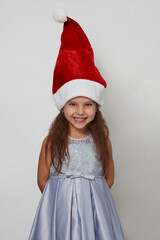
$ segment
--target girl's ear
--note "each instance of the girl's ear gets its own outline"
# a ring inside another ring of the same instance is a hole
[[[99,109],[100,105],[96,103],[96,111]]]
[[[60,111],[63,116],[64,114],[64,109],[63,107]]]

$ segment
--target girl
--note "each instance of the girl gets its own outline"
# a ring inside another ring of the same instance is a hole
[[[93,51],[88,39],[84,32],[78,23],[69,17],[61,10],[54,11],[54,20],[64,23],[61,39],[61,45],[55,67],[53,77],[53,86],[52,90],[53,98],[57,107],[60,112],[51,125],[47,136],[44,138],[39,158],[37,180],[42,195],[36,213],[29,237],[29,240],[124,240],[124,237],[119,219],[109,188],[112,187],[114,180],[114,166],[112,154],[112,148],[109,136],[109,129],[101,113],[100,108],[103,103],[103,97],[104,91],[107,85],[94,64]]]

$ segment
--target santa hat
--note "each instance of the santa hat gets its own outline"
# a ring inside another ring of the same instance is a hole
[[[107,84],[100,74],[94,63],[94,55],[93,50],[88,39],[86,35],[79,24],[74,20],[67,16],[63,9],[57,9],[53,11],[53,17],[55,21],[59,22],[64,23],[63,27],[63,31],[61,37],[61,44],[59,52],[53,74],[52,96],[59,111],[64,106],[66,102],[75,97],[82,96],[87,97],[98,103],[101,106],[103,102],[104,91],[107,86]]]

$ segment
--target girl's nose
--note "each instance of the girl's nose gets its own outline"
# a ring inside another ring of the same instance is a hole
[[[82,115],[84,112],[84,108],[83,107],[79,107],[77,111],[78,114]]]

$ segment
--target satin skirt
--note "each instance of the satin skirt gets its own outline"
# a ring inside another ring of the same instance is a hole
[[[66,174],[62,174],[50,176],[45,186],[38,205],[28,240],[124,240],[124,237],[118,215],[106,179],[98,174],[81,174],[77,172],[66,172]]]

